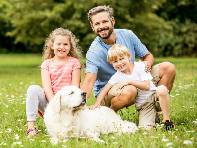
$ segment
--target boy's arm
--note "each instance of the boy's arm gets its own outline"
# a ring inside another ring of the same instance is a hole
[[[144,81],[140,81],[132,80],[133,81],[129,81],[125,82],[128,84],[126,85],[132,85],[141,90],[149,90],[150,86],[150,81],[148,80]]]
[[[109,91],[112,86],[111,84],[107,83],[103,88],[97,97],[96,101],[92,108],[96,108],[96,107],[100,106],[100,105],[102,101]]]

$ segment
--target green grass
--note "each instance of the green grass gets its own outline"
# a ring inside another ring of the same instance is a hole
[[[25,132],[26,128],[25,101],[25,94],[28,86],[32,84],[41,84],[39,66],[41,62],[41,55],[36,55],[31,54],[27,55],[0,55],[0,113],[0,147],[29,147],[27,148],[36,147],[70,147],[83,148],[104,147],[115,148],[120,147],[124,148],[137,147],[177,147],[197,147],[197,58],[160,58],[155,62],[169,61],[175,64],[177,69],[177,75],[171,95],[171,116],[176,125],[176,129],[172,131],[166,132],[160,127],[157,128],[150,131],[144,131],[142,130],[134,134],[128,135],[123,135],[119,136],[114,134],[106,135],[102,135],[101,138],[105,140],[107,144],[99,144],[87,139],[79,139],[75,138],[70,140],[66,143],[61,143],[56,146],[51,145],[42,119],[38,118],[37,124],[40,131],[38,136],[32,139],[28,139]],[[137,123],[137,114],[133,105],[118,112],[123,119],[131,120]],[[91,104],[95,101],[93,97],[87,104]],[[185,140],[189,140],[189,144],[184,144]]]

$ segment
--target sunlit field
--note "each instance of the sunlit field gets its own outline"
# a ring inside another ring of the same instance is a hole
[[[27,54],[29,55],[21,55],[0,55],[0,128],[0,147],[29,147],[27,148],[36,147],[34,148],[41,147],[45,148],[52,147],[65,147],[88,148],[103,147],[116,148],[147,147],[155,148],[162,147],[197,147],[197,58],[158,58],[155,62],[169,61],[175,64],[177,69],[177,75],[173,89],[170,95],[171,99],[170,108],[171,106],[171,116],[173,121],[176,125],[176,129],[166,132],[160,124],[157,128],[149,131],[140,130],[134,134],[115,135],[117,134],[102,135],[101,138],[106,142],[103,144],[96,143],[88,139],[81,139],[73,138],[65,143],[62,142],[55,146],[50,144],[49,136],[47,134],[43,120],[38,117],[37,124],[40,133],[34,138],[27,138],[26,133],[25,97],[27,87],[32,84],[41,84],[39,64],[41,63],[41,55]],[[117,113],[124,119],[132,121],[137,123],[138,119],[134,106],[123,109]],[[93,103],[95,98],[92,97],[88,102],[89,105]]]

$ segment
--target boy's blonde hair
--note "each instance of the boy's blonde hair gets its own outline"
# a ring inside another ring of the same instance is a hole
[[[108,54],[107,59],[110,64],[115,61],[117,61],[119,57],[122,57],[127,56],[129,59],[131,56],[131,55],[129,51],[125,46],[117,44],[115,44],[108,50]]]
[[[55,38],[57,35],[66,36],[68,36],[70,41],[71,47],[71,48],[68,54],[69,56],[74,57],[79,59],[81,56],[81,51],[79,46],[78,45],[78,40],[75,36],[70,30],[62,28],[58,28],[54,30],[53,30],[49,35],[45,42],[45,44],[43,50],[43,60],[49,59],[54,57],[55,56],[54,54],[54,50],[52,48]]]

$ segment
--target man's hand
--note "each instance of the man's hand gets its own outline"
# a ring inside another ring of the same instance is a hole
[[[145,67],[145,71],[147,72],[151,72],[151,70],[152,66],[150,62],[146,61],[144,61]]]

